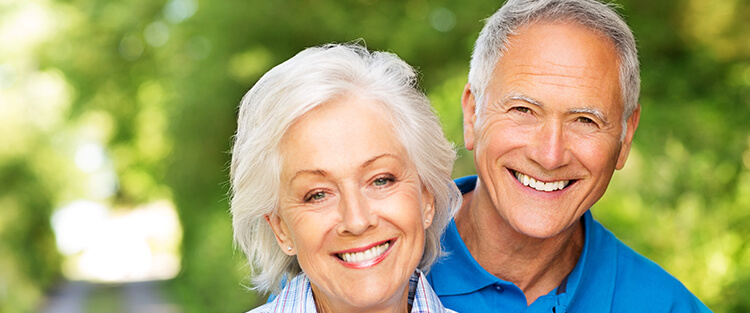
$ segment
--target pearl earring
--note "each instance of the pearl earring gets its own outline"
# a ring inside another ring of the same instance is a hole
[[[290,247],[289,245],[287,248],[288,251],[291,251],[292,249],[291,245]]]

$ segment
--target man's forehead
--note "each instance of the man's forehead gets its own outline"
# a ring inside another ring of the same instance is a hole
[[[599,89],[599,92],[610,91],[612,85],[619,86],[619,70],[618,63],[599,62],[590,58],[580,60],[556,58],[552,59],[539,55],[530,55],[519,58],[514,58],[510,56],[500,61],[495,68],[490,83],[495,80],[506,82],[512,81],[522,83],[533,78],[534,82],[580,89],[584,88]]]
[[[589,66],[610,66],[618,69],[619,61],[619,56],[613,42],[599,32],[578,24],[562,23],[541,23],[533,24],[508,37],[508,43],[505,50],[496,65],[507,63],[509,58],[516,59],[510,56],[519,54],[526,57],[524,65],[531,66],[542,66],[561,71],[575,70],[576,67]]]
[[[521,95],[518,99],[537,105],[542,104],[549,98],[557,98],[555,102],[563,101],[582,102],[573,106],[582,110],[615,104],[622,105],[618,57],[616,48],[606,37],[582,25],[573,23],[537,22],[526,27],[511,37],[508,49],[498,61],[492,74],[487,91],[488,95],[492,94],[495,101]],[[562,94],[565,98],[559,99]]]

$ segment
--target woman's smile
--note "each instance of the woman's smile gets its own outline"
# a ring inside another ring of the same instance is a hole
[[[349,268],[360,269],[368,268],[377,265],[387,257],[392,247],[396,240],[395,238],[370,245],[364,248],[357,248],[335,253],[333,255],[338,258],[342,265]]]

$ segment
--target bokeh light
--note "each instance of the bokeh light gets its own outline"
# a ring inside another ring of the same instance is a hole
[[[174,207],[167,201],[159,201],[137,208],[125,210],[114,210],[101,203],[80,200],[71,203],[60,209],[52,215],[52,224],[56,235],[58,248],[65,257],[63,272],[69,279],[105,282],[126,282],[170,279],[176,276],[180,268],[179,244],[182,234]]]

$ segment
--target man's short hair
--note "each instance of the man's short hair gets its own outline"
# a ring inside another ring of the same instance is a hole
[[[606,4],[593,0],[508,0],[496,13],[489,17],[476,42],[472,56],[468,80],[477,105],[476,109],[478,114],[484,102],[484,95],[498,61],[509,48],[509,36],[517,34],[521,28],[539,21],[556,22],[575,22],[600,33],[611,40],[617,51],[620,64],[619,75],[621,93],[624,110],[623,119],[623,136],[625,132],[626,121],[637,108],[640,90],[639,64],[635,39],[629,27],[615,10],[616,6],[612,4]]]

